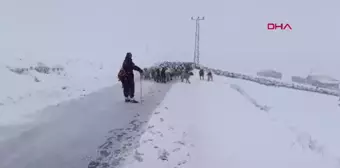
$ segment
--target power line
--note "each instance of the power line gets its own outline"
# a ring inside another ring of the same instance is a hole
[[[197,67],[199,64],[199,59],[200,53],[199,48],[199,44],[200,28],[200,22],[201,20],[205,20],[205,19],[204,15],[203,17],[195,17],[197,18],[191,17],[191,21],[192,20],[196,21],[196,26],[195,37],[195,41],[194,56],[194,62],[196,65]]]

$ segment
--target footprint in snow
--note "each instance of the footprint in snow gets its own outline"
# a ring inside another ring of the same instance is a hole
[[[95,161],[91,161],[88,166],[88,168],[97,168],[100,164],[100,162]]]
[[[186,145],[185,142],[181,141],[176,141],[172,143],[176,143],[184,146]]]
[[[181,148],[176,148],[175,150],[174,148],[172,152],[177,152],[181,150]]]
[[[146,139],[148,140],[143,140],[142,143],[144,144],[149,142],[153,142],[153,139]]]
[[[110,155],[111,153],[106,150],[102,150],[101,149],[100,154],[102,157],[106,157]]]
[[[168,159],[170,155],[170,153],[166,150],[164,149],[162,149],[158,151],[158,159],[161,159],[163,161],[168,161]]]
[[[187,160],[185,160],[178,162],[177,166],[178,165],[179,166],[183,165],[187,163]]]
[[[174,129],[173,127],[169,126],[168,130],[171,131],[175,130]]]
[[[139,152],[136,150],[134,154],[134,159],[138,161],[139,162],[143,162],[143,157],[141,157],[145,154]]]
[[[160,135],[158,136],[163,137],[163,133],[159,131],[149,131],[150,134],[155,135]]]

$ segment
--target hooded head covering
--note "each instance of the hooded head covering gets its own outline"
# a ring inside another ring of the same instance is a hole
[[[127,52],[125,59],[132,59],[132,54],[129,52]]]
[[[124,62],[123,63],[123,68],[124,66],[124,65],[128,65],[133,64],[132,59],[132,54],[130,52],[126,52],[128,53],[126,54]]]

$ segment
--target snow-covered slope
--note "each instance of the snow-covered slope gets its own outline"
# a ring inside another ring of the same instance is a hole
[[[319,168],[334,167],[338,166],[340,140],[336,130],[339,126],[340,116],[337,101],[334,97],[320,94],[280,88],[269,87],[250,82],[215,76],[214,82],[200,81],[195,76],[192,80],[192,84],[179,83],[174,85],[164,100],[154,112],[148,124],[148,128],[140,141],[140,146],[134,152],[133,158],[126,161],[125,167],[131,168],[144,167],[193,167],[197,168],[202,167],[261,167],[265,168],[276,167],[294,167],[299,168],[304,167]]]
[[[96,61],[81,59],[66,59],[59,63],[54,63],[50,62],[46,63],[42,62],[42,63],[31,61],[29,61],[25,60],[18,60],[2,62],[0,66],[0,74],[4,80],[1,81],[0,96],[0,126],[17,125],[33,121],[38,111],[50,105],[54,105],[64,101],[85,96],[90,93],[102,88],[113,85],[118,82],[116,76],[115,67],[108,63],[106,64]],[[43,65],[50,69],[48,73],[38,72],[35,68]],[[23,73],[15,73],[10,70],[18,68],[27,68]],[[59,67],[63,69],[52,71],[53,67]]]

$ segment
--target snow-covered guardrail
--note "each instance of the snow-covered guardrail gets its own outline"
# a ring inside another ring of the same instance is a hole
[[[202,66],[203,69],[207,70],[211,70],[214,74],[218,75],[232,78],[236,78],[244,80],[246,80],[254,82],[268,86],[279,87],[283,87],[298,90],[313,92],[318,93],[335,96],[339,96],[339,93],[336,91],[329,90],[321,88],[314,87],[310,86],[310,87],[292,83],[282,82],[277,81],[259,77],[255,77],[238,73],[231,72],[227,71],[218,70]]]
[[[255,77],[238,73],[231,72],[218,69],[211,68],[200,65],[199,66],[195,66],[195,64],[191,62],[166,62],[168,61],[157,64],[156,66],[163,67],[169,67],[173,68],[180,67],[185,67],[189,66],[194,68],[198,68],[198,67],[203,69],[206,71],[210,71],[214,73],[216,75],[223,76],[231,78],[235,78],[239,79],[244,80],[255,82],[263,85],[275,87],[281,87],[298,90],[311,92],[329,95],[336,96],[340,96],[339,92],[322,88],[321,88],[310,86],[301,85],[297,84],[278,81],[268,79],[259,77]]]

